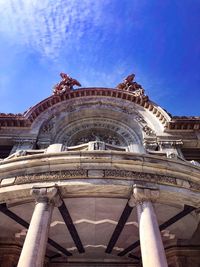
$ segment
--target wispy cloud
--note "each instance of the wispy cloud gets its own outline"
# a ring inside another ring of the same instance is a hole
[[[59,0],[55,1],[51,0],[2,0],[0,3],[0,15],[1,19],[0,28],[0,32],[12,38],[15,42],[19,42],[35,50],[45,56],[52,58],[56,58],[61,51],[62,46],[65,45],[65,49],[72,45],[73,41],[77,42],[83,35],[86,30],[94,30],[102,24],[101,16],[103,11],[103,7],[109,1],[78,0],[74,1],[66,0]]]
[[[118,85],[127,74],[128,72],[128,75],[130,71],[129,66],[128,66],[123,62],[116,62],[115,66],[110,70],[108,71],[102,70],[98,70],[93,67],[87,66],[87,68],[83,69],[81,69],[81,80],[82,86],[92,87],[95,86],[110,87],[114,87]]]

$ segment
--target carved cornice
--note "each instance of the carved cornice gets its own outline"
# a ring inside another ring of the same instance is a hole
[[[16,128],[28,128],[32,125],[31,124],[30,120],[26,119],[22,114],[22,116],[14,115],[2,116],[0,113],[0,129],[3,128],[9,128],[7,127]]]
[[[169,121],[170,117],[168,113],[168,119],[162,109],[149,100],[148,96],[142,95],[137,96],[130,92],[118,89],[106,88],[93,88],[83,88],[67,92],[61,95],[54,95],[47,98],[42,101],[31,108],[23,114],[0,113],[0,128],[14,127],[21,128],[29,128],[38,116],[49,108],[61,102],[72,99],[84,97],[89,97],[93,96],[97,97],[100,96],[104,96],[122,99],[135,103],[143,107],[153,113],[161,122],[165,127],[166,131],[171,130],[200,130],[200,117],[191,116],[189,117],[184,116],[180,117],[175,116]]]
[[[130,92],[118,89],[106,88],[83,88],[76,90],[67,92],[62,95],[54,95],[42,101],[27,111],[23,115],[15,114],[17,115],[7,114],[0,115],[0,127],[30,127],[37,117],[49,108],[57,104],[67,100],[78,98],[88,97],[95,96],[96,98],[101,97],[111,97],[115,98],[122,99],[135,103],[143,107],[151,112],[160,120],[163,125],[165,125],[169,119],[164,111],[159,107],[149,100],[148,96],[142,95],[137,96]]]
[[[167,122],[166,126],[166,130],[179,130],[183,131],[194,130],[199,130],[200,128],[200,117],[196,116],[191,116],[187,117],[185,116],[177,117],[179,116],[176,116],[172,117],[171,121]]]

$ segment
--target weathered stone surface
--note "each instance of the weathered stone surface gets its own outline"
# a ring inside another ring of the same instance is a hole
[[[98,151],[92,152],[68,152],[62,152],[59,154],[39,155],[27,156],[26,161],[24,157],[10,160],[0,165],[2,180],[3,178],[3,184],[7,182],[11,185],[14,181],[15,184],[22,184],[40,182],[48,182],[53,181],[57,182],[62,180],[77,179],[96,179],[112,179],[132,181],[136,180],[142,182],[153,183],[167,185],[184,188],[196,191],[200,191],[200,184],[199,182],[200,172],[198,167],[176,160],[165,160],[161,159],[157,156],[142,156],[138,154],[114,152]]]
[[[13,185],[15,181],[16,178],[14,177],[10,177],[12,178],[6,178],[1,180],[1,186],[6,186]]]
[[[13,146],[10,157],[0,160],[0,203],[3,203],[0,218],[0,265],[6,264],[5,258],[2,260],[1,255],[9,255],[13,253],[1,251],[1,242],[14,240],[15,244],[19,243],[19,249],[23,244],[26,230],[20,223],[20,218],[29,223],[34,209],[33,198],[30,194],[30,190],[34,187],[41,187],[56,186],[59,190],[59,195],[63,198],[73,222],[77,229],[84,246],[86,253],[80,255],[57,209],[54,209],[50,230],[50,236],[72,252],[73,256],[67,259],[56,250],[48,245],[47,252],[47,262],[51,257],[51,264],[47,267],[82,266],[109,266],[131,266],[140,267],[140,248],[136,247],[131,253],[133,259],[127,256],[121,257],[117,256],[118,252],[123,250],[139,239],[135,202],[131,199],[134,183],[141,188],[156,188],[159,192],[158,198],[149,193],[148,189],[144,190],[154,203],[155,212],[159,226],[182,213],[185,205],[200,207],[200,167],[191,164],[184,159],[185,155],[198,162],[198,150],[200,146],[199,118],[173,118],[159,106],[149,100],[142,89],[133,81],[134,76],[128,76],[120,88],[114,90],[110,88],[82,88],[78,90],[72,90],[72,78],[62,74],[63,78],[57,89],[61,89],[58,94],[50,97],[35,106],[22,115],[12,115],[0,114],[0,153],[2,145]],[[167,251],[167,256],[170,267],[198,266],[199,259],[195,251],[181,252],[176,249],[180,244],[191,248],[191,244],[200,245],[198,228],[199,218],[197,212],[193,212],[173,224],[163,232],[162,238]],[[111,254],[106,254],[105,250],[128,201],[132,210],[130,216],[123,229]],[[149,237],[154,229],[147,222],[144,237]],[[16,266],[18,259],[10,257],[9,267]],[[155,252],[153,245],[149,247],[147,242],[143,243],[143,247],[147,246],[152,256]],[[145,210],[151,210],[147,217],[152,219],[153,210],[146,205]],[[138,196],[144,195],[140,201],[145,201],[144,194],[138,192]],[[154,233],[150,241],[157,241]],[[40,200],[45,199],[44,194],[38,201],[40,206]],[[49,228],[44,225],[43,233]],[[149,267],[150,260],[144,265]],[[186,150],[193,148],[189,152],[184,154]],[[56,204],[49,200],[48,204]],[[32,237],[29,244],[33,244]],[[39,243],[35,251],[41,246]],[[31,236],[38,237],[37,233]],[[195,153],[196,158],[192,158]],[[16,154],[12,153],[18,150]]]

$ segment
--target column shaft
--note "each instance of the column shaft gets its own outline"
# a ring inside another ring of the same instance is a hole
[[[35,207],[30,224],[26,237],[20,257],[18,264],[18,267],[43,267],[45,255],[48,236],[49,229],[53,208],[55,204],[56,196],[58,196],[57,192],[57,188],[53,187],[47,188],[34,188],[31,193],[36,199],[36,203]],[[57,200],[58,203],[58,197]]]
[[[147,200],[140,202],[137,203],[137,211],[138,215],[139,227],[140,240],[142,257],[143,267],[168,267],[167,263],[164,249],[158,224],[155,212],[151,201],[145,201]]]

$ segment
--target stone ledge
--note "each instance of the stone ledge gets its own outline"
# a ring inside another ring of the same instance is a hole
[[[93,179],[103,179],[122,180],[139,180],[141,183],[148,182],[159,184],[164,184],[177,187],[184,188],[196,191],[200,191],[200,168],[178,160],[164,159],[157,156],[152,156],[141,154],[101,151],[102,152],[96,151],[92,153],[81,152],[63,152],[54,154],[42,155],[36,155],[17,158],[17,160],[9,160],[0,164],[0,187],[10,186],[14,184],[22,184],[40,182],[58,181],[74,179],[92,180]]]

